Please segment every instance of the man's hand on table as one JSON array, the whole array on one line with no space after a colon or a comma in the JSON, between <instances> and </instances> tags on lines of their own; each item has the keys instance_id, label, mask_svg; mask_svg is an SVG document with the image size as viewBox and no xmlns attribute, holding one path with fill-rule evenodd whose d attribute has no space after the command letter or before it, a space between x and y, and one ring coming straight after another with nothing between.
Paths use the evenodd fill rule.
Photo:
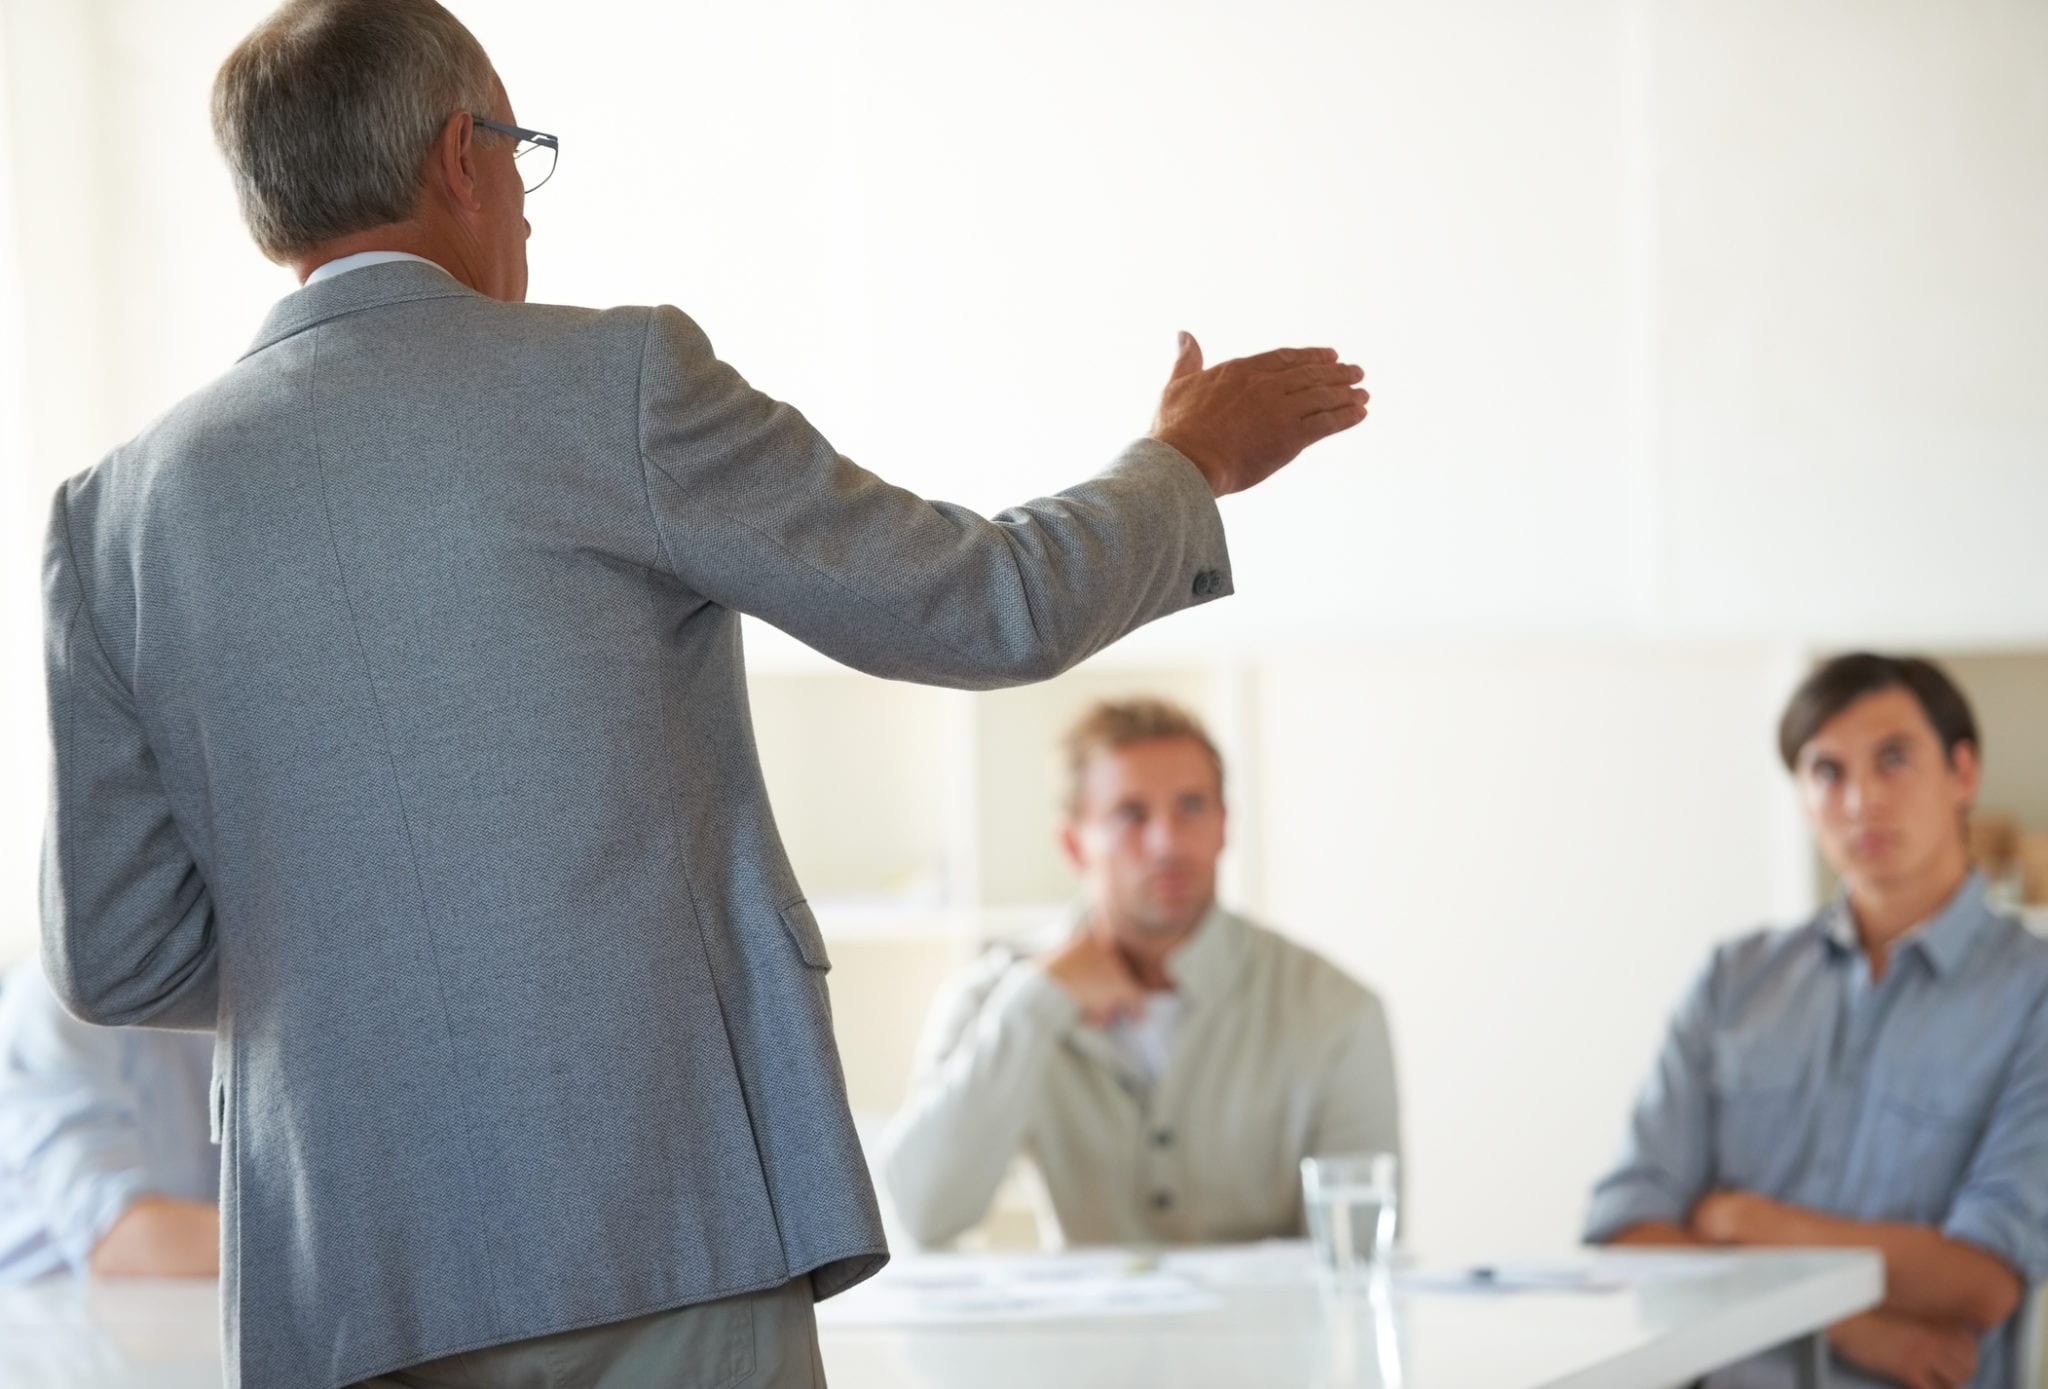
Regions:
<instances>
[{"instance_id":1,"label":"man's hand on table","mask_svg":"<svg viewBox=\"0 0 2048 1389\"><path fill-rule=\"evenodd\" d=\"M1200 347L1192 336L1183 332L1179 354L1160 402L1150 436L1174 447L1196 465L1217 497L1252 487L1288 463L1311 443L1356 425L1366 419L1368 392L1358 388L1363 369L1339 361L1337 351L1327 348L1279 349L1247 358L1231 359L1204 370Z\"/></svg>"}]
</instances>

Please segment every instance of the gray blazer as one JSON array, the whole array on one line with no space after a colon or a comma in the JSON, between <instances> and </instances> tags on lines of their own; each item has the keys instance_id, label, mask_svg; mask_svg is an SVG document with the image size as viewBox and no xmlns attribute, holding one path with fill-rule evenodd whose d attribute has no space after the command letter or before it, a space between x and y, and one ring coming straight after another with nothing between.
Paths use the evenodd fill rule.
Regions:
<instances>
[{"instance_id":1,"label":"gray blazer","mask_svg":"<svg viewBox=\"0 0 2048 1389\"><path fill-rule=\"evenodd\" d=\"M331 1387L457 1351L769 1287L806 1273L825 1297L876 1271L887 1255L830 1032L824 944L777 838L750 731L737 614L753 612L846 664L886 677L980 689L1050 677L1146 621L1230 590L1221 521L1199 473L1170 447L1139 440L1092 481L989 519L895 489L839 456L798 412L749 388L675 308L598 310L492 302L427 264L361 268L287 296L237 365L58 492L46 552L47 655L54 772L44 878L44 953L54 988L78 1015L100 1023L218 1029L214 1111L223 1150L224 1309L230 1384Z\"/></svg>"}]
</instances>

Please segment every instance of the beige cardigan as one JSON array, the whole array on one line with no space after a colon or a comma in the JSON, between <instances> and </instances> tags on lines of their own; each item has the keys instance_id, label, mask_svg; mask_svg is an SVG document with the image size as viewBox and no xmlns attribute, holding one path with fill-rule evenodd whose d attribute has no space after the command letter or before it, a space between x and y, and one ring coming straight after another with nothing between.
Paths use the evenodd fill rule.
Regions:
<instances>
[{"instance_id":1,"label":"beige cardigan","mask_svg":"<svg viewBox=\"0 0 2048 1389\"><path fill-rule=\"evenodd\" d=\"M945 1244L981 1220L1015 1155L1024 1154L1040 1173L1063 1244L1201 1243L1298 1236L1305 1230L1297 1164L1313 1152L1399 1151L1396 1086L1386 1014L1375 994L1308 950L1217 907L1167 962L1185 1004L1160 1083L1150 1087L1107 1032L1082 1023L1077 1006L1032 958L1076 927L1073 921L1026 947L991 947L941 992L926 1026L911 1097L883 1140L883 1184L906 1233L923 1245Z\"/></svg>"}]
</instances>

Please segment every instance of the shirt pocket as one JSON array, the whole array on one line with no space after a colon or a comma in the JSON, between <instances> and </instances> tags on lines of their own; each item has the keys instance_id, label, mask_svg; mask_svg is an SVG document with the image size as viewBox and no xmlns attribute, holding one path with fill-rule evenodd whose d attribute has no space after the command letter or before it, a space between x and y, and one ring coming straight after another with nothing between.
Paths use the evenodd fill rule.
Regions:
<instances>
[{"instance_id":1,"label":"shirt pocket","mask_svg":"<svg viewBox=\"0 0 2048 1389\"><path fill-rule=\"evenodd\" d=\"M1712 1141L1715 1186L1769 1192L1782 1184L1783 1175L1794 1166L1805 1142L1804 1113L1808 1100L1805 1067L1783 1047L1748 1039L1722 1039L1716 1043L1712 1058L1712 1090L1715 1107Z\"/></svg>"},{"instance_id":2,"label":"shirt pocket","mask_svg":"<svg viewBox=\"0 0 2048 1389\"><path fill-rule=\"evenodd\" d=\"M1973 1158L1989 1118L1989 1104L1966 1070L1917 1070L1880 1078L1873 1091L1866 1121L1864 1208L1892 1220L1936 1225L1945 1219Z\"/></svg>"}]
</instances>

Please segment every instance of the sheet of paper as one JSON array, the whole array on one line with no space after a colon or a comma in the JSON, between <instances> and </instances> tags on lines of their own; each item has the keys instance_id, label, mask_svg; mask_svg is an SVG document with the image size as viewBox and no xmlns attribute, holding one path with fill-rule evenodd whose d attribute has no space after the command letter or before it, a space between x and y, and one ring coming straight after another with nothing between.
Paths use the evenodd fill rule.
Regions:
<instances>
[{"instance_id":1,"label":"sheet of paper","mask_svg":"<svg viewBox=\"0 0 2048 1389\"><path fill-rule=\"evenodd\" d=\"M1397 1284L1403 1291L1486 1293L1544 1292L1606 1293L1648 1287L1675 1281L1696 1281L1702 1272L1700 1251L1668 1254L1634 1249L1625 1251L1594 1251L1578 1259L1518 1260L1432 1267L1405 1271L1397 1276Z\"/></svg>"},{"instance_id":2,"label":"sheet of paper","mask_svg":"<svg viewBox=\"0 0 2048 1389\"><path fill-rule=\"evenodd\" d=\"M818 1306L819 1323L836 1327L901 1326L1182 1314L1211 1310L1221 1301L1188 1277L1160 1270L1149 1257L1118 1252L1098 1254L1057 1256L942 1256L900 1259L873 1279Z\"/></svg>"},{"instance_id":3,"label":"sheet of paper","mask_svg":"<svg viewBox=\"0 0 2048 1389\"><path fill-rule=\"evenodd\" d=\"M1149 1251L1108 1249L1052 1254L942 1255L900 1257L874 1279L818 1306L820 1323L840 1327L918 1326L1201 1313L1222 1305L1215 1289L1263 1283L1310 1283L1316 1278L1313 1251L1304 1241L1274 1241L1256 1244ZM1664 1257L1631 1251L1627 1257L1500 1261L1496 1263L1410 1267L1398 1259L1394 1285L1402 1294L1612 1293L1678 1278L1698 1278L1698 1256Z\"/></svg>"},{"instance_id":4,"label":"sheet of paper","mask_svg":"<svg viewBox=\"0 0 2048 1389\"><path fill-rule=\"evenodd\" d=\"M1180 1247L1159 1251L1156 1257L1161 1271L1187 1276L1204 1285L1226 1285L1297 1281L1314 1275L1315 1257L1311 1244L1305 1240L1270 1240L1255 1243Z\"/></svg>"}]
</instances>

